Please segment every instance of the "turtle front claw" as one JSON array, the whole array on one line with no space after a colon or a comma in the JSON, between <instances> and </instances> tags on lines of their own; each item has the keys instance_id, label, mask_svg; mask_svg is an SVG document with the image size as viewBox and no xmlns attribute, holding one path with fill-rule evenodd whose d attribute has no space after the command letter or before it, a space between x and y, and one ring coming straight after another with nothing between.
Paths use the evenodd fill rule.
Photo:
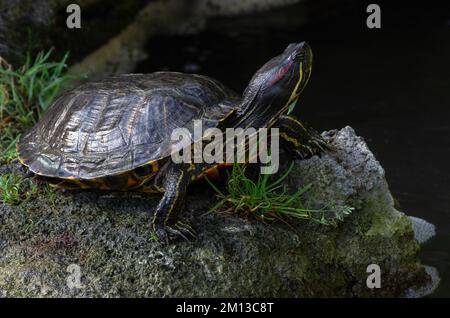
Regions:
<instances>
[{"instance_id":1,"label":"turtle front claw","mask_svg":"<svg viewBox=\"0 0 450 318\"><path fill-rule=\"evenodd\" d=\"M158 242L164 245L168 245L169 243L177 240L180 238L184 239L184 240L189 242L197 237L194 230L186 221L179 220L174 224L170 226L167 225L155 228L154 232L157 238Z\"/></svg>"},{"instance_id":2,"label":"turtle front claw","mask_svg":"<svg viewBox=\"0 0 450 318\"><path fill-rule=\"evenodd\" d=\"M326 151L332 150L332 146L314 129L306 124L299 121L298 119L291 115L283 115L277 120L276 125L280 130L281 141L288 153L291 153L295 158L302 159L306 159L315 155L319 155Z\"/></svg>"},{"instance_id":3,"label":"turtle front claw","mask_svg":"<svg viewBox=\"0 0 450 318\"><path fill-rule=\"evenodd\" d=\"M333 149L331 145L324 139L323 139L321 135L315 131L310 131L310 135L309 138L300 143L300 144L294 151L294 155L300 159L306 159L311 157L315 155L319 155L325 151L329 151Z\"/></svg>"}]
</instances>

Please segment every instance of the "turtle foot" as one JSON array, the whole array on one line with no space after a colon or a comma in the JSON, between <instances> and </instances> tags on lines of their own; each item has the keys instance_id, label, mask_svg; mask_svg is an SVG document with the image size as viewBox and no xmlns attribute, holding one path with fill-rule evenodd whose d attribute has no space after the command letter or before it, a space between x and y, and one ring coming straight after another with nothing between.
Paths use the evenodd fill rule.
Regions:
<instances>
[{"instance_id":1,"label":"turtle foot","mask_svg":"<svg viewBox=\"0 0 450 318\"><path fill-rule=\"evenodd\" d=\"M319 155L327 151L332 151L333 149L331 145L316 131L312 129L308 131L310 135L308 139L303 142L295 151L295 155L301 159L306 159L311 157L315 155Z\"/></svg>"},{"instance_id":2,"label":"turtle foot","mask_svg":"<svg viewBox=\"0 0 450 318\"><path fill-rule=\"evenodd\" d=\"M181 238L189 242L196 238L195 230L191 227L189 223L183 220L178 220L175 224L168 226L169 225L157 227L154 232L157 238L158 242L164 245L168 245L171 242L179 240Z\"/></svg>"}]
</instances>

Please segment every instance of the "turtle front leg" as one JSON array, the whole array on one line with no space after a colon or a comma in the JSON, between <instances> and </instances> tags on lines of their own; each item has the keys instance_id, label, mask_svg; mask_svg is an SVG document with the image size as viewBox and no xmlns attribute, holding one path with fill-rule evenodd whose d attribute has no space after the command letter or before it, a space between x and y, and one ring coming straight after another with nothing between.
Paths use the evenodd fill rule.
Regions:
<instances>
[{"instance_id":1,"label":"turtle front leg","mask_svg":"<svg viewBox=\"0 0 450 318\"><path fill-rule=\"evenodd\" d=\"M295 117L291 115L281 115L278 119L274 126L279 128L279 133L282 144L287 151L295 157L302 159L308 158L314 155L319 154L326 150L330 150L331 146L327 143L317 131L303 123Z\"/></svg>"},{"instance_id":2,"label":"turtle front leg","mask_svg":"<svg viewBox=\"0 0 450 318\"><path fill-rule=\"evenodd\" d=\"M188 164L178 164L170 163L170 165L165 173L163 184L165 192L157 207L153 218L152 225L154 231L160 242L167 244L172 237L176 236L180 236L186 239L189 236L194 236L192 228L187 224L179 220L179 215L184 207L186 191L191 178L192 170Z\"/></svg>"}]
</instances>

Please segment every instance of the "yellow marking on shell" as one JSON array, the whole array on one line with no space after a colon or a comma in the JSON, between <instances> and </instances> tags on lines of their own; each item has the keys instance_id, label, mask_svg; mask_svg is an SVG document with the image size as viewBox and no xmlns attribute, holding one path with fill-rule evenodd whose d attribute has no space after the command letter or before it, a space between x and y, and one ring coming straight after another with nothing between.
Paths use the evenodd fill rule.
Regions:
<instances>
[{"instance_id":1,"label":"yellow marking on shell","mask_svg":"<svg viewBox=\"0 0 450 318\"><path fill-rule=\"evenodd\" d=\"M125 176L127 179L127 187L130 188L137 185L138 183L136 179L134 178L133 177L131 173L129 173Z\"/></svg>"},{"instance_id":2,"label":"yellow marking on shell","mask_svg":"<svg viewBox=\"0 0 450 318\"><path fill-rule=\"evenodd\" d=\"M90 187L88 186L85 184L83 184L81 180L77 179L70 179L70 182L76 185L82 189L87 189Z\"/></svg>"},{"instance_id":3,"label":"yellow marking on shell","mask_svg":"<svg viewBox=\"0 0 450 318\"><path fill-rule=\"evenodd\" d=\"M214 166L210 168L205 171L204 173L207 177L212 178L218 178L219 176L219 171L217 166Z\"/></svg>"},{"instance_id":4,"label":"yellow marking on shell","mask_svg":"<svg viewBox=\"0 0 450 318\"><path fill-rule=\"evenodd\" d=\"M216 178L220 176L220 172L219 168L225 167L229 167L233 165L233 163L229 163L223 162L210 167L209 167L202 171L202 172L195 176L192 176L191 179L192 181L196 181L200 180L206 176L209 177Z\"/></svg>"},{"instance_id":5,"label":"yellow marking on shell","mask_svg":"<svg viewBox=\"0 0 450 318\"><path fill-rule=\"evenodd\" d=\"M163 193L164 191L164 189L155 185L148 186L144 185L135 190L144 193Z\"/></svg>"},{"instance_id":6,"label":"yellow marking on shell","mask_svg":"<svg viewBox=\"0 0 450 318\"><path fill-rule=\"evenodd\" d=\"M105 179L101 178L99 178L95 183L98 188L102 190L108 190L111 188L105 183Z\"/></svg>"},{"instance_id":7,"label":"yellow marking on shell","mask_svg":"<svg viewBox=\"0 0 450 318\"><path fill-rule=\"evenodd\" d=\"M151 160L144 164L145 165L150 165L152 170L152 174L148 177L153 177L155 173L159 170L159 165L157 160ZM56 176L56 178L64 180L72 181L75 180L79 180L81 179L75 176ZM114 176L119 177L124 176L128 177L128 174L132 171L129 171L125 172L121 172L109 175L110 177ZM97 179L102 181L103 177L94 177L96 178L88 179L88 180L98 184L99 182L96 181ZM146 181L149 179L147 178L144 180Z\"/></svg>"},{"instance_id":8,"label":"yellow marking on shell","mask_svg":"<svg viewBox=\"0 0 450 318\"><path fill-rule=\"evenodd\" d=\"M148 164L151 166L152 170L153 173L157 172L159 169L159 165L157 160L152 160L147 163Z\"/></svg>"}]
</instances>

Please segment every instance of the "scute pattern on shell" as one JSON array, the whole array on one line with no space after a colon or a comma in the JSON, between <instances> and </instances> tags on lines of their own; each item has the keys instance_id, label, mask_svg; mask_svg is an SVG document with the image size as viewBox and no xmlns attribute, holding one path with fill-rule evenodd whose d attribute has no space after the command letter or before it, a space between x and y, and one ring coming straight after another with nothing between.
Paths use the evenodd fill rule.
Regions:
<instances>
[{"instance_id":1,"label":"scute pattern on shell","mask_svg":"<svg viewBox=\"0 0 450 318\"><path fill-rule=\"evenodd\" d=\"M122 173L143 165L150 161L165 158L171 154L170 136L174 128L186 127L192 131L192 120L202 119L204 129L216 126L219 120L232 110L231 103L220 103L229 100L237 101L236 95L214 79L199 75L170 72L158 72L150 74L129 74L112 76L101 80L89 82L59 96L36 126L20 140L18 147L20 160L36 174L50 177L88 179Z\"/></svg>"}]
</instances>

